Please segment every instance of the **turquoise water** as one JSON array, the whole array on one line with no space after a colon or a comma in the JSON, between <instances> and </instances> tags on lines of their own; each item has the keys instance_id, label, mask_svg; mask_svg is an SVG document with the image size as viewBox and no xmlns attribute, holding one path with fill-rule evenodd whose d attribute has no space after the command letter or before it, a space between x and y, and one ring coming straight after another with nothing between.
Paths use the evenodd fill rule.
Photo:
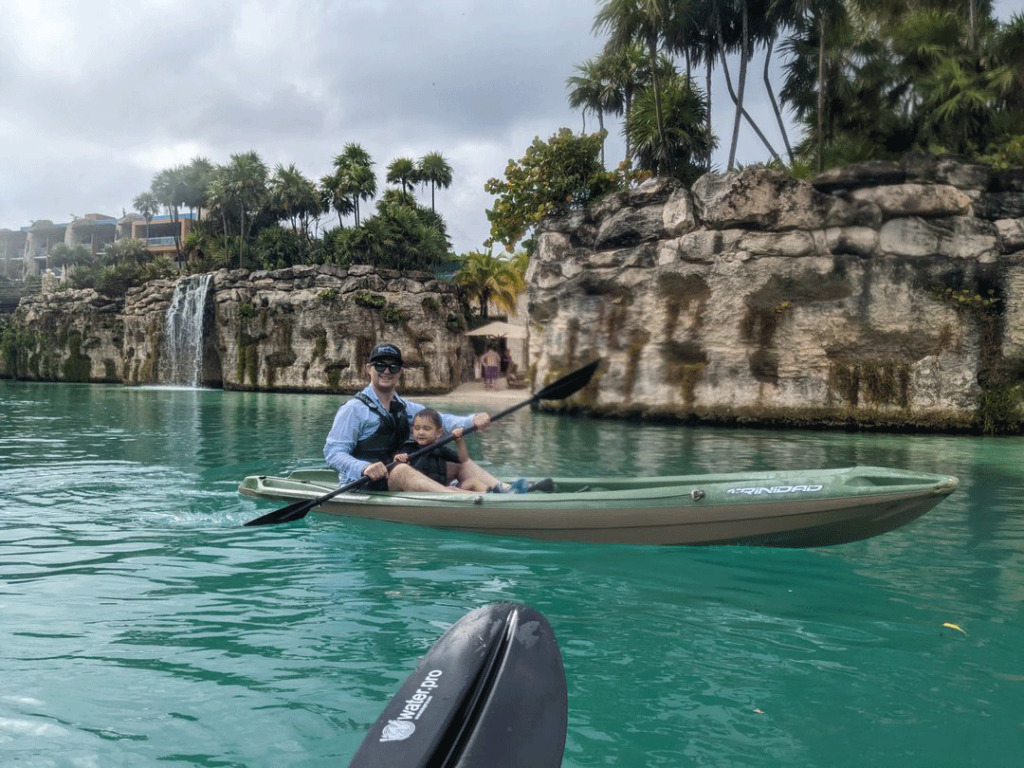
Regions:
<instances>
[{"instance_id":1,"label":"turquoise water","mask_svg":"<svg viewBox=\"0 0 1024 768\"><path fill-rule=\"evenodd\" d=\"M345 766L367 730L421 656L448 626L472 608L496 600L521 600L543 611L556 632L564 659L571 705L564 766L1020 766L1024 742L1024 439L714 429L655 426L518 412L472 440L471 452L498 473L542 475L614 472L653 474L872 464L959 475L963 487L918 522L871 540L825 549L663 548L543 543L311 515L296 524L243 529L241 523L280 506L239 496L235 487L242 476L321 466L321 443L339 400L333 397L0 382L0 766Z\"/></svg>"}]
</instances>

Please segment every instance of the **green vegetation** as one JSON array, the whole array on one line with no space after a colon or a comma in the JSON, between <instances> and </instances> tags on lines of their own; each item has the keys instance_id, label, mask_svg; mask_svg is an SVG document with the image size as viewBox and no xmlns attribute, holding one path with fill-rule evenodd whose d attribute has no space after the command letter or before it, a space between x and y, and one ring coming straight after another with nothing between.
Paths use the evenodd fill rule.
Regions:
<instances>
[{"instance_id":1,"label":"green vegetation","mask_svg":"<svg viewBox=\"0 0 1024 768\"><path fill-rule=\"evenodd\" d=\"M596 198L625 186L628 178L622 172L610 173L605 170L600 160L605 133L578 136L565 127L545 142L536 137L520 161L510 161L506 167L504 180L492 177L485 185L485 190L497 197L493 207L486 212L491 225L491 243L500 242L510 251L519 243L530 229L547 216L560 215L585 206Z\"/></svg>"},{"instance_id":2,"label":"green vegetation","mask_svg":"<svg viewBox=\"0 0 1024 768\"><path fill-rule=\"evenodd\" d=\"M948 287L935 292L936 298L950 304L959 311L971 312L977 314L985 314L998 311L998 306L1001 300L995 294L995 289L988 289L985 296L968 289L956 289Z\"/></svg>"},{"instance_id":3,"label":"green vegetation","mask_svg":"<svg viewBox=\"0 0 1024 768\"><path fill-rule=\"evenodd\" d=\"M387 301L383 296L366 291L359 291L354 296L354 300L357 305L366 308L378 311L381 317L386 323L395 324L401 323L408 319L404 312L397 306Z\"/></svg>"},{"instance_id":4,"label":"green vegetation","mask_svg":"<svg viewBox=\"0 0 1024 768\"><path fill-rule=\"evenodd\" d=\"M175 241L177 259L191 272L233 267L274 269L305 263L364 264L391 269L430 270L449 258L450 245L444 219L435 209L436 190L452 185L452 168L439 152L430 152L418 161L400 157L389 165L388 182L397 185L384 191L372 216L364 216L361 208L378 194L373 160L362 146L350 142L333 160L333 170L314 182L293 165L278 164L272 171L255 151L232 154L226 164L218 165L198 156L188 164L160 171L153 178L150 190L135 197L134 206L149 223L162 206L175 221L183 209L205 213L182 243ZM430 208L417 203L412 191L420 184L430 186ZM338 226L319 235L320 217L335 213ZM352 226L345 226L348 216L354 217Z\"/></svg>"},{"instance_id":5,"label":"green vegetation","mask_svg":"<svg viewBox=\"0 0 1024 768\"><path fill-rule=\"evenodd\" d=\"M145 249L145 245L142 240L127 238L110 243L103 253L95 258L87 256L82 258L70 257L69 282L73 288L93 288L102 294L114 297L123 296L127 289L155 279L170 277L176 273L173 265L167 257L155 257Z\"/></svg>"},{"instance_id":6,"label":"green vegetation","mask_svg":"<svg viewBox=\"0 0 1024 768\"><path fill-rule=\"evenodd\" d=\"M626 144L625 162L641 170L686 177L699 167L708 167L716 141L710 120L712 69L721 68L732 107L727 169L734 169L740 126L753 130L773 162L817 170L863 160L897 158L909 151L962 154L1004 167L1024 163L1024 14L1017 12L1005 23L992 17L992 3L960 0L925 0L913 3L870 3L863 0L784 0L772 3L726 3L719 0L602 0L595 16L594 31L607 35L603 54L578 66L567 82L570 105L597 116L603 130L607 114L621 116ZM748 66L755 57L764 58L764 96L772 106L785 150L778 152L746 110ZM797 116L804 137L793 145L781 117L786 110ZM779 83L769 76L776 51L785 55ZM702 74L705 85L703 94L693 83Z\"/></svg>"},{"instance_id":7,"label":"green vegetation","mask_svg":"<svg viewBox=\"0 0 1024 768\"><path fill-rule=\"evenodd\" d=\"M473 251L463 257L461 265L453 281L462 288L468 301L479 301L480 317L487 318L489 305L493 304L500 309L508 313L515 313L519 296L525 289L525 272L528 259L524 252L512 258L498 258L490 252L485 253Z\"/></svg>"},{"instance_id":8,"label":"green vegetation","mask_svg":"<svg viewBox=\"0 0 1024 768\"><path fill-rule=\"evenodd\" d=\"M383 296L365 291L359 291L353 297L356 304L362 307L380 310L387 306L387 301Z\"/></svg>"}]
</instances>

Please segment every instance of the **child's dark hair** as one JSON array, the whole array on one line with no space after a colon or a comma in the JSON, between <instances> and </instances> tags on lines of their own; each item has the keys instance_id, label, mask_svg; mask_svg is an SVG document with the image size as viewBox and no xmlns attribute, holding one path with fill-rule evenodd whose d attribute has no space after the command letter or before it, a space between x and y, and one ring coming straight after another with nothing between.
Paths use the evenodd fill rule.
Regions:
<instances>
[{"instance_id":1,"label":"child's dark hair","mask_svg":"<svg viewBox=\"0 0 1024 768\"><path fill-rule=\"evenodd\" d=\"M422 417L426 418L432 421L436 428L443 431L443 427L442 418L439 412L431 408L424 408L416 414L413 420Z\"/></svg>"}]
</instances>

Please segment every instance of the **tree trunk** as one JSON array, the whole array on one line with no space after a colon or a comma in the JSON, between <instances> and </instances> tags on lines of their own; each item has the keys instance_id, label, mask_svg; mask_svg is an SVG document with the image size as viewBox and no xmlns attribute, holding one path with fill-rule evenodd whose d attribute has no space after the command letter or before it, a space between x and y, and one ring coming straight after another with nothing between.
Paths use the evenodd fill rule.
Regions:
<instances>
[{"instance_id":1,"label":"tree trunk","mask_svg":"<svg viewBox=\"0 0 1024 768\"><path fill-rule=\"evenodd\" d=\"M624 132L625 138L625 159L628 164L632 166L632 158L628 126L628 122L632 107L632 100L633 90L631 86L626 86L624 97L625 105L624 120L626 128Z\"/></svg>"},{"instance_id":2,"label":"tree trunk","mask_svg":"<svg viewBox=\"0 0 1024 768\"><path fill-rule=\"evenodd\" d=\"M819 20L818 84L817 103L817 127L818 135L817 170L820 174L823 170L823 147L824 143L823 126L824 83L824 58L825 26L824 19L822 15Z\"/></svg>"},{"instance_id":3,"label":"tree trunk","mask_svg":"<svg viewBox=\"0 0 1024 768\"><path fill-rule=\"evenodd\" d=\"M705 76L707 103L706 124L706 128L709 139L713 136L712 129L712 86L713 56L708 55L706 62ZM711 170L713 150L709 143L707 158L707 168Z\"/></svg>"},{"instance_id":4,"label":"tree trunk","mask_svg":"<svg viewBox=\"0 0 1024 768\"><path fill-rule=\"evenodd\" d=\"M728 161L728 169L732 170L735 163L735 158L738 142L738 137L743 107L743 100L745 92L745 83L748 54L748 17L746 3L744 2L741 10L742 26L740 57L739 88L736 100L736 107L730 151Z\"/></svg>"},{"instance_id":5,"label":"tree trunk","mask_svg":"<svg viewBox=\"0 0 1024 768\"><path fill-rule=\"evenodd\" d=\"M778 154L774 149L763 133L746 110L742 108L737 95L733 87L730 72L725 54L720 52L727 88L730 96L733 101L738 107L743 117L751 126L755 133L775 159L780 160ZM724 51L724 41L720 25L720 23L716 26L716 31L719 43L719 48ZM732 165L730 164L727 170L732 170Z\"/></svg>"},{"instance_id":6,"label":"tree trunk","mask_svg":"<svg viewBox=\"0 0 1024 768\"><path fill-rule=\"evenodd\" d=\"M648 44L651 68L652 87L654 95L656 118L658 126L658 133L661 144L661 155L664 156L664 153L667 148L667 142L664 133L662 110L660 92L658 85L658 79L656 71L657 65L657 39L655 35L648 35ZM664 170L659 167L658 172Z\"/></svg>"},{"instance_id":7,"label":"tree trunk","mask_svg":"<svg viewBox=\"0 0 1024 768\"><path fill-rule=\"evenodd\" d=\"M769 76L769 68L775 39L771 38L768 42L764 64L763 79L780 131L789 160L791 165L794 161L794 156L778 103L771 84Z\"/></svg>"}]
</instances>

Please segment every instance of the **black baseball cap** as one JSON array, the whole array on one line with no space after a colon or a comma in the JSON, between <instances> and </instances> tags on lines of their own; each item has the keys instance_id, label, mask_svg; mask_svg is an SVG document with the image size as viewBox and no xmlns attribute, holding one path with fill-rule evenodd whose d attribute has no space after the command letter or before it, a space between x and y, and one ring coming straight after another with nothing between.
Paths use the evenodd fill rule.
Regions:
<instances>
[{"instance_id":1,"label":"black baseball cap","mask_svg":"<svg viewBox=\"0 0 1024 768\"><path fill-rule=\"evenodd\" d=\"M369 362L385 359L394 359L399 365L404 365L401 352L397 346L387 343L376 345L371 351L369 357Z\"/></svg>"}]
</instances>

